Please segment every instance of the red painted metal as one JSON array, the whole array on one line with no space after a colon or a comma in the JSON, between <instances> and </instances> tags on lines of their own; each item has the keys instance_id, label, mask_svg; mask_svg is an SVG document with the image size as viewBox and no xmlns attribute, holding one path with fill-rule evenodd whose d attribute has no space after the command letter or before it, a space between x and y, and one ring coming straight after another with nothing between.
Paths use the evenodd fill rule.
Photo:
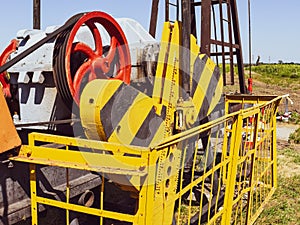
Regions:
<instances>
[{"instance_id":1,"label":"red painted metal","mask_svg":"<svg viewBox=\"0 0 300 225\"><path fill-rule=\"evenodd\" d=\"M9 55L14 52L16 51L18 45L18 41L15 39L13 39L9 45L8 45L0 56L0 66L4 65L8 59ZM11 96L10 89L10 85L8 79L6 78L7 76L7 72L5 71L1 73L0 74L0 83L1 83L4 95L6 98L10 98Z\"/></svg>"},{"instance_id":2,"label":"red painted metal","mask_svg":"<svg viewBox=\"0 0 300 225\"><path fill-rule=\"evenodd\" d=\"M252 94L253 88L253 79L252 78L248 78L248 90L249 94Z\"/></svg>"},{"instance_id":3,"label":"red painted metal","mask_svg":"<svg viewBox=\"0 0 300 225\"><path fill-rule=\"evenodd\" d=\"M66 56L65 60L67 81L72 96L77 104L79 103L80 93L80 89L83 79L87 76L89 82L95 79L118 79L123 81L128 84L130 83L131 65L130 54L127 40L124 33L118 23L109 15L103 12L91 12L82 16L77 22L72 29L69 36L66 48ZM75 36L82 25L86 25L92 33L95 45L95 49L93 49L85 43L80 42L74 43ZM79 52L84 54L87 56L87 60L79 67L75 73L75 75L71 73L71 55ZM110 47L107 53L103 52L102 38L96 25L97 23L102 25L105 28L111 39ZM111 65L116 67L117 74L112 78L110 73L108 74L111 69ZM119 55L116 63L112 62L115 60L116 55Z\"/></svg>"}]
</instances>

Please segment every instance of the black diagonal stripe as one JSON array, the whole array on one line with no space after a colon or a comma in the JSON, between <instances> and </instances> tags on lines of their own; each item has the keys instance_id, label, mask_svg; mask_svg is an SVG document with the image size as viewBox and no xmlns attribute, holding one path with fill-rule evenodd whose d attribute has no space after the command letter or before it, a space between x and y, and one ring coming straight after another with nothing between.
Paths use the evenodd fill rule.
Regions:
<instances>
[{"instance_id":1,"label":"black diagonal stripe","mask_svg":"<svg viewBox=\"0 0 300 225\"><path fill-rule=\"evenodd\" d=\"M163 121L163 119L156 114L155 111L154 107L152 107L152 108L148 114L142 125L135 136L131 143L131 145L141 146L146 147L148 147L152 141L152 140L157 132L158 129Z\"/></svg>"},{"instance_id":2,"label":"black diagonal stripe","mask_svg":"<svg viewBox=\"0 0 300 225\"><path fill-rule=\"evenodd\" d=\"M102 109L100 110L100 114L101 122L104 128L104 131L106 135L107 139L109 138L117 126L136 98L138 94L138 91L131 87L122 83Z\"/></svg>"},{"instance_id":3,"label":"black diagonal stripe","mask_svg":"<svg viewBox=\"0 0 300 225\"><path fill-rule=\"evenodd\" d=\"M210 107L211 102L215 94L216 89L220 78L220 74L219 69L216 65L213 72L214 73L212 73L208 88L207 88L203 103L202 104L198 115L198 119L201 120L206 116Z\"/></svg>"},{"instance_id":4,"label":"black diagonal stripe","mask_svg":"<svg viewBox=\"0 0 300 225\"><path fill-rule=\"evenodd\" d=\"M205 55L202 60L198 55L194 63L194 67L192 81L191 95L192 99L195 93L199 82L207 61L209 56Z\"/></svg>"}]
</instances>

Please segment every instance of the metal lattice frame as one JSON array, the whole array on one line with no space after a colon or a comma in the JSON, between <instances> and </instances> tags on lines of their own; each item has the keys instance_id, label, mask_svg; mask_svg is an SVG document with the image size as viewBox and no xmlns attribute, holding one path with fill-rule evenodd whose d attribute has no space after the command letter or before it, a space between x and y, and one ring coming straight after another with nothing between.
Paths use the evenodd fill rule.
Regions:
<instances>
[{"instance_id":1,"label":"metal lattice frame","mask_svg":"<svg viewBox=\"0 0 300 225\"><path fill-rule=\"evenodd\" d=\"M170 21L169 10L170 5L176 7L176 18L179 18L179 7L181 7L182 32L183 48L189 49L189 35L193 34L196 36L198 28L201 32L200 37L198 37L201 47L200 52L216 58L216 62L218 65L222 65L223 79L224 85L232 85L235 83L234 76L234 65L237 63L239 84L241 93L247 93L244 75L244 70L242 48L239 26L239 21L236 0L203 0L199 1L195 0L182 0L176 3L166 0L165 3L165 16L166 20ZM152 8L149 33L155 37L156 33L159 0L152 0ZM188 62L187 60L181 62L181 67L183 71L189 71ZM225 74L226 74L226 64L230 64L230 81L227 81ZM189 91L189 86L183 74L183 86L186 91ZM197 7L201 7L201 15L197 15L196 11ZM216 18L216 7L218 10L219 19ZM200 24L197 24L197 18L200 18ZM181 58L189 59L185 55ZM219 60L221 57L221 64L219 64ZM211 30L213 26L215 30ZM216 29L218 25L219 30Z\"/></svg>"}]
</instances>

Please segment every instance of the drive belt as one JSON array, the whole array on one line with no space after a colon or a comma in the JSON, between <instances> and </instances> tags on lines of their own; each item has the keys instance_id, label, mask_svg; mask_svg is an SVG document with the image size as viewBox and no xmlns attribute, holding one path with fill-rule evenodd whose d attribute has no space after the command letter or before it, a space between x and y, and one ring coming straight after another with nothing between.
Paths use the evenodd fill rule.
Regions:
<instances>
[{"instance_id":1,"label":"drive belt","mask_svg":"<svg viewBox=\"0 0 300 225\"><path fill-rule=\"evenodd\" d=\"M63 25L51 33L46 36L46 37L42 39L32 46L25 50L14 58L6 63L0 67L0 74L2 73L20 61L24 58L29 55L36 50L46 43L50 41L51 39L55 38L61 33L67 29L71 26L73 26L84 14L85 13L80 13L73 16Z\"/></svg>"}]
</instances>

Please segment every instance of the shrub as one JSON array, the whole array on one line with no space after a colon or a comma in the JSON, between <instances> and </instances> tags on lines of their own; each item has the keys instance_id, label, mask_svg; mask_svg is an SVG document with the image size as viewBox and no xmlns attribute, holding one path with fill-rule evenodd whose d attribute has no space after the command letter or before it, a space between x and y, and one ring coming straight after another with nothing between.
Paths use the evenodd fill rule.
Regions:
<instances>
[{"instance_id":1,"label":"shrub","mask_svg":"<svg viewBox=\"0 0 300 225\"><path fill-rule=\"evenodd\" d=\"M296 144L300 144L300 128L298 128L295 132L291 133L289 137L289 142L294 142Z\"/></svg>"}]
</instances>

